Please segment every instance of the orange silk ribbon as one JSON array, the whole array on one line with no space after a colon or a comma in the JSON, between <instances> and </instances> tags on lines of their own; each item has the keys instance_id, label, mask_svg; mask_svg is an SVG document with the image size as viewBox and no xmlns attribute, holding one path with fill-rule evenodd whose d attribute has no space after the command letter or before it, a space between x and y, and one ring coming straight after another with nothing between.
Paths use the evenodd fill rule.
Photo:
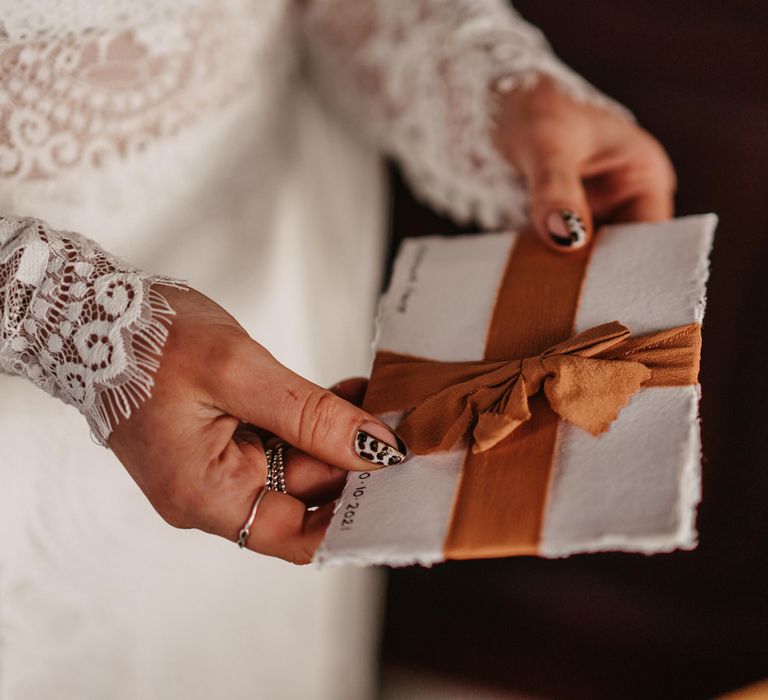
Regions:
<instances>
[{"instance_id":1,"label":"orange silk ribbon","mask_svg":"<svg viewBox=\"0 0 768 700\"><path fill-rule=\"evenodd\" d=\"M643 386L669 386L694 384L697 378L701 340L700 325L695 323L632 339L628 328L615 321L587 330L532 357L502 361L441 362L383 351L377 354L372 381L366 396L366 409L378 413L405 409L409 412L396 431L414 453L425 454L452 448L464 437L471 437L472 452L478 453L491 449L532 417L528 399L542 391L550 406L559 417L596 435L605 431L634 393Z\"/></svg>"}]
</instances>

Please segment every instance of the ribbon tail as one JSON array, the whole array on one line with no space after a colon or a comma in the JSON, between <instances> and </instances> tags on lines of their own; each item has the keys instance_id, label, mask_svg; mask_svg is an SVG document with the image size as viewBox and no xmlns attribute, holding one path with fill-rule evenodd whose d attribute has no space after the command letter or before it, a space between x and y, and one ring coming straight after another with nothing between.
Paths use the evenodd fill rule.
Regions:
<instances>
[{"instance_id":1,"label":"ribbon tail","mask_svg":"<svg viewBox=\"0 0 768 700\"><path fill-rule=\"evenodd\" d=\"M525 383L521 374L516 380L500 411L488 411L480 413L473 431L473 440L472 451L476 453L488 450L506 438L531 416Z\"/></svg>"},{"instance_id":2,"label":"ribbon tail","mask_svg":"<svg viewBox=\"0 0 768 700\"><path fill-rule=\"evenodd\" d=\"M651 377L651 371L641 363L628 361L610 361L574 356L547 357L546 363L553 370L544 383L544 392L553 410L565 420L586 430L596 436L607 430L634 393Z\"/></svg>"}]
</instances>

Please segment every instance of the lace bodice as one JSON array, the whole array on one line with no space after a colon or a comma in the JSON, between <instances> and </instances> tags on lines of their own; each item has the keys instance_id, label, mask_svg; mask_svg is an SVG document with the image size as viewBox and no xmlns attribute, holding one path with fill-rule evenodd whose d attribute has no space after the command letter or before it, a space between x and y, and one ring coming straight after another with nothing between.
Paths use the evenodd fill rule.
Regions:
<instances>
[{"instance_id":1,"label":"lace bodice","mask_svg":"<svg viewBox=\"0 0 768 700\"><path fill-rule=\"evenodd\" d=\"M15 2L11 11L2 13L5 41L0 42L0 177L9 180L52 177L77 167L98 168L115 159L128 159L175 135L235 99L254 76L254 65L271 59L268 42L259 41L260 25L274 29L279 4L272 0L262 0L263 6L249 0L132 3L115 0L96 3L67 0L55 3L52 13L39 12L41 3Z\"/></svg>"},{"instance_id":2,"label":"lace bodice","mask_svg":"<svg viewBox=\"0 0 768 700\"><path fill-rule=\"evenodd\" d=\"M577 99L608 101L554 57L541 34L511 11L502 0L168 0L138 2L126 0L20 0L3 9L0 25L0 189L113 167L142 155L202 124L240 98L265 67L285 60L286 55L304 56L308 76L324 99L354 127L401 164L414 189L434 206L461 220L474 219L488 228L525 221L526 195L520 178L492 146L490 130L493 107L490 86L510 90L549 74ZM115 420L129 416L149 394L172 314L157 284L178 284L169 278L145 273L115 258L82 235L56 231L29 212L6 211L0 221L0 369L26 377L50 393L79 408L99 440L106 443ZM99 231L84 232L98 239Z\"/></svg>"}]
</instances>

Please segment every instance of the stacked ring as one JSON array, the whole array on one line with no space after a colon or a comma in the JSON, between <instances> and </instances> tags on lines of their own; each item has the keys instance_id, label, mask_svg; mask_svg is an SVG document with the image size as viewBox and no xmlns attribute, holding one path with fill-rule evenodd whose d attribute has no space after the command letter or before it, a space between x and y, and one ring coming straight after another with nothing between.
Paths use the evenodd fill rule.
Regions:
<instances>
[{"instance_id":1,"label":"stacked ring","mask_svg":"<svg viewBox=\"0 0 768 700\"><path fill-rule=\"evenodd\" d=\"M284 456L286 447L286 443L278 442L274 447L266 450L267 466L267 470L265 486L266 490L271 490L286 493Z\"/></svg>"},{"instance_id":2,"label":"stacked ring","mask_svg":"<svg viewBox=\"0 0 768 700\"><path fill-rule=\"evenodd\" d=\"M237 543L241 549L245 547L260 503L267 491L275 491L286 493L284 456L287 445L279 441L274 447L266 450L267 470L265 484L259 491L256 497L247 521L239 531Z\"/></svg>"}]
</instances>

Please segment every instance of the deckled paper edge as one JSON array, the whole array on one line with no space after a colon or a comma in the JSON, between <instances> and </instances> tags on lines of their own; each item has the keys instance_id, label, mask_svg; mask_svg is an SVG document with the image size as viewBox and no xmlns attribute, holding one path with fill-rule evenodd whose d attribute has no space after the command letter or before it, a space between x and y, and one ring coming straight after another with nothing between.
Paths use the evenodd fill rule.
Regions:
<instances>
[{"instance_id":1,"label":"deckled paper edge","mask_svg":"<svg viewBox=\"0 0 768 700\"><path fill-rule=\"evenodd\" d=\"M678 529L665 535L656 535L624 537L613 535L597 538L578 547L560 547L550 544L542 548L538 555L544 558L564 558L578 554L618 551L650 555L678 550L691 551L698 545L698 532L696 528L697 509L702 497L701 468L703 457L701 434L701 422L700 403L702 395L701 385L697 384L695 388L697 400L691 403L689 419L690 423L689 437L692 443L688 459L681 470L678 491ZM706 224L705 233L706 245L702 245L698 263L692 271L691 284L701 286L701 290L694 312L695 320L703 325L707 299L707 286L711 271L710 262L716 228L719 220L717 214L709 213L680 218L702 219Z\"/></svg>"},{"instance_id":2,"label":"deckled paper edge","mask_svg":"<svg viewBox=\"0 0 768 700\"><path fill-rule=\"evenodd\" d=\"M370 551L363 553L351 553L336 549L329 551L326 545L328 539L324 538L314 556L312 564L318 568L329 568L337 566L380 566L403 567L415 565L430 567L442 560L434 557L414 556L406 556L384 550ZM380 295L376 307L373 338L370 345L372 356L375 356L380 340L387 297L391 290L394 279L390 279L387 289ZM345 497L352 486L352 481L347 474L344 486L340 495L334 503L333 516L329 527L340 508L345 501ZM382 418L391 428L397 420ZM405 239L403 245L411 245L411 239ZM402 251L397 251L396 258L400 255Z\"/></svg>"},{"instance_id":3,"label":"deckled paper edge","mask_svg":"<svg viewBox=\"0 0 768 700\"><path fill-rule=\"evenodd\" d=\"M444 555L436 553L432 556L406 555L404 553L386 549L370 550L362 553L357 551L351 552L341 549L327 550L325 538L317 550L312 564L318 568L329 568L339 566L387 566L395 568L418 565L428 568L435 564L444 561ZM347 478L341 494L334 504L334 517L345 501L345 496L349 489L353 488L352 479Z\"/></svg>"},{"instance_id":4,"label":"deckled paper edge","mask_svg":"<svg viewBox=\"0 0 768 700\"><path fill-rule=\"evenodd\" d=\"M634 535L630 537L614 535L609 535L586 542L577 548L567 546L559 547L550 543L540 550L538 556L549 559L558 559L580 554L607 552L642 553L648 556L661 553L667 553L677 550L694 550L698 543L698 534L695 527L696 509L701 499L701 462L702 456L700 434L700 415L697 401L691 403L689 416L691 425L689 434L692 444L688 459L681 470L678 489L679 498L677 504L678 526L676 530L662 535ZM695 389L699 400L702 393L698 384Z\"/></svg>"},{"instance_id":5,"label":"deckled paper edge","mask_svg":"<svg viewBox=\"0 0 768 700\"><path fill-rule=\"evenodd\" d=\"M596 539L577 548L564 548L560 551L553 547L539 553L542 558L563 558L581 553L593 553L609 551L619 551L649 555L677 550L692 550L698 545L698 534L695 526L697 506L701 500L701 464L702 458L700 410L701 386L696 384L697 400L691 404L692 415L690 416L692 448L689 457L680 472L678 507L678 527L676 531L665 535L627 537L612 535ZM348 553L342 550L326 551L324 541L316 553L314 563L319 567L350 565L358 566L383 565L394 567L417 565L428 567L446 560L444 556L430 556L409 555L385 549ZM710 260L715 230L719 219L715 213L680 218L696 218L706 220L706 245L702 246L698 264L692 272L691 284L702 285L702 291L694 311L695 319L702 324L706 307L706 289L710 274ZM378 301L372 350L376 350L380 336L386 295L390 288ZM350 486L348 478L341 496L334 505L334 515L344 500L344 496ZM441 235L427 238L443 238ZM411 244L412 240L406 240L406 244Z\"/></svg>"}]
</instances>

